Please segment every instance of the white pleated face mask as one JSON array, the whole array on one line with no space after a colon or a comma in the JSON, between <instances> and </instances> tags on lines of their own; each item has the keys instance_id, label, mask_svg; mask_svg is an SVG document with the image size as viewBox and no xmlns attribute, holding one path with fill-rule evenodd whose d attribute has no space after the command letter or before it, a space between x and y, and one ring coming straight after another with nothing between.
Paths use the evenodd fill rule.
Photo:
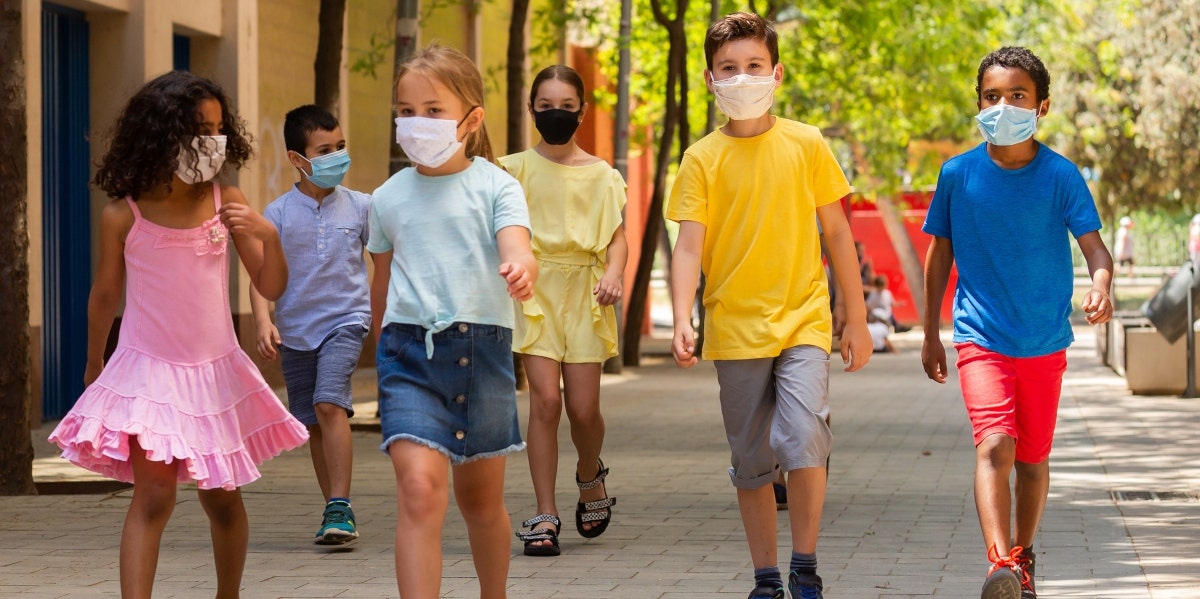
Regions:
<instances>
[{"instance_id":1,"label":"white pleated face mask","mask_svg":"<svg viewBox=\"0 0 1200 599\"><path fill-rule=\"evenodd\" d=\"M453 120L413 116L411 117L396 117L396 141L410 161L418 165L433 168L441 167L455 154L462 145L457 136L458 123Z\"/></svg>"},{"instance_id":2,"label":"white pleated face mask","mask_svg":"<svg viewBox=\"0 0 1200 599\"><path fill-rule=\"evenodd\" d=\"M216 177L224 164L227 140L225 135L216 136L193 136L189 144L196 154L196 163L192 165L190 153L185 148L181 148L178 156L176 174L184 183L193 184L208 181Z\"/></svg>"},{"instance_id":3,"label":"white pleated face mask","mask_svg":"<svg viewBox=\"0 0 1200 599\"><path fill-rule=\"evenodd\" d=\"M773 104L774 93L777 82L773 76L757 76L746 74L741 74L725 79L712 81L712 87L718 108L732 120L747 120L760 117L767 113Z\"/></svg>"}]
</instances>

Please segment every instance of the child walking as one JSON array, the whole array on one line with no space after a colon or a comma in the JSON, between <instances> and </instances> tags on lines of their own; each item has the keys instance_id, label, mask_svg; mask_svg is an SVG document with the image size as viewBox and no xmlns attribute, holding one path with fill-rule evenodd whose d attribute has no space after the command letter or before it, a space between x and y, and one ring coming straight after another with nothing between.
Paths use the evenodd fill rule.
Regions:
<instances>
[{"instance_id":1,"label":"child walking","mask_svg":"<svg viewBox=\"0 0 1200 599\"><path fill-rule=\"evenodd\" d=\"M232 325L228 287L230 238L254 285L268 298L279 298L288 283L287 267L275 228L247 204L240 189L216 181L224 168L241 169L252 153L242 123L231 113L229 102L219 85L182 70L156 77L137 92L120 114L94 182L115 200L103 208L100 225L99 260L89 301L88 354L84 393L50 436L70 462L135 486L120 543L120 587L125 599L151 597L162 534L175 505L178 482L194 482L210 523L216 566L218 599L237 598L248 546L248 523L239 488L261 476L255 465L306 442L305 428L291 417L238 344ZM126 304L117 349L105 364L105 345L124 287Z\"/></svg>"},{"instance_id":2,"label":"child walking","mask_svg":"<svg viewBox=\"0 0 1200 599\"><path fill-rule=\"evenodd\" d=\"M512 350L515 300L530 300L539 269L530 245L529 215L519 183L491 161L493 156L484 125L482 78L476 66L459 51L435 45L418 52L401 67L396 80L396 140L414 167L403 169L373 192L368 246L375 267L371 288L372 326L378 341L377 357L383 449L391 457L397 481L396 577L402 599L433 599L439 595L442 567L441 532L448 505L450 469L457 503L466 523L482 599L505 598L512 530L503 498L505 455L523 449L518 423Z\"/></svg>"},{"instance_id":3,"label":"child walking","mask_svg":"<svg viewBox=\"0 0 1200 599\"><path fill-rule=\"evenodd\" d=\"M667 217L680 223L670 272L675 326L672 348L676 364L687 369L696 363L691 313L699 273L706 273L704 357L715 360L723 419L732 454L730 476L736 489L756 580L750 598L785 599L784 585L777 558L776 504L772 484L780 467L786 472L787 500L792 542L787 588L793 599L821 599L823 588L816 552L832 437L828 424L828 383L833 317L821 255L823 238L838 282L846 319L840 340L845 371L860 370L872 354L855 246L840 201L850 193L850 185L817 128L769 114L775 89L783 77L773 25L755 14L733 13L712 24L705 37L706 80L728 122L686 150L667 209Z\"/></svg>"},{"instance_id":4,"label":"child walking","mask_svg":"<svg viewBox=\"0 0 1200 599\"><path fill-rule=\"evenodd\" d=\"M534 290L535 300L522 303L523 314L518 315L513 350L520 354L529 381L530 401L527 454L537 503L537 515L522 524L531 530L518 532L526 555L555 556L560 554L558 537L561 527L554 495L559 456L558 429L564 401L578 458L575 469L580 496L575 515L576 530L585 538L595 538L607 529L616 499L608 496L604 483L609 470L599 458L606 430L599 403L602 363L617 354L617 333L614 303L620 300L628 252L621 214L626 200L624 182L618 171L578 146L574 135L586 112L585 92L582 78L569 66L555 65L543 69L533 80L528 108L543 139L530 150L500 158L501 165L522 183L534 231L532 244L539 268L539 278Z\"/></svg>"},{"instance_id":5,"label":"child walking","mask_svg":"<svg viewBox=\"0 0 1200 599\"><path fill-rule=\"evenodd\" d=\"M940 310L952 265L958 264L958 284L954 295L953 329L960 383L976 446L975 500L990 567L981 591L984 599L1035 599L1033 546L1049 490L1049 462L1068 347L1074 339L1069 317L1074 279L1069 239L1074 237L1087 263L1093 284L1081 303L1089 324L1108 322L1114 309L1108 294L1114 264L1099 232L1102 225L1090 193L1076 165L1033 139L1038 121L1049 109L1049 74L1041 60L1025 48L1005 47L989 54L980 64L977 77L978 126L986 141L943 164L923 229L933 237L925 264L926 299L922 361L927 377L944 385L948 374L946 353L939 336ZM1010 487L1009 476L1016 469L1015 488ZM1015 501L1015 536L1011 525Z\"/></svg>"},{"instance_id":6,"label":"child walking","mask_svg":"<svg viewBox=\"0 0 1200 599\"><path fill-rule=\"evenodd\" d=\"M300 180L286 193L266 207L264 215L278 230L290 270L290 285L275 304L276 325L271 322L269 302L251 287L251 299L257 330L257 350L265 360L280 358L291 413L308 428L310 451L317 481L325 502L322 523L313 540L320 545L341 545L359 538L350 501L353 448L349 419L354 413L350 380L357 366L371 319L364 247L367 239L370 196L339 185L351 163L344 136L337 120L323 108L306 104L287 113L284 124L284 138L288 159L300 174Z\"/></svg>"}]
</instances>

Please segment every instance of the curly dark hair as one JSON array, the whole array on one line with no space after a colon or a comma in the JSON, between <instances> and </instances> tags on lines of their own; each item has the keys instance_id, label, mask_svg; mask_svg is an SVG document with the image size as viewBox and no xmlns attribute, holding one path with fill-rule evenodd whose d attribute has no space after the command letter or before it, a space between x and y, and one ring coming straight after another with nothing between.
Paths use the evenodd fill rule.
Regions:
<instances>
[{"instance_id":1,"label":"curly dark hair","mask_svg":"<svg viewBox=\"0 0 1200 599\"><path fill-rule=\"evenodd\" d=\"M144 85L129 101L108 134L110 141L107 151L97 164L99 168L92 183L115 199L130 196L134 199L154 187L169 184L178 165L180 149L190 153L193 161L197 158L195 149L187 142L200 131L198 105L204 99L215 99L221 105L222 119L220 134L227 136L224 169L239 170L252 156L250 137L243 122L231 111L231 103L221 87L214 82L186 71L172 71L157 77Z\"/></svg>"},{"instance_id":2,"label":"curly dark hair","mask_svg":"<svg viewBox=\"0 0 1200 599\"><path fill-rule=\"evenodd\" d=\"M977 99L981 99L981 86L984 75L991 67L1018 68L1027 72L1035 83L1035 100L1039 103L1049 98L1050 76L1043 62L1028 49L1021 47L1003 47L988 54L982 61L978 70L976 87Z\"/></svg>"}]
</instances>

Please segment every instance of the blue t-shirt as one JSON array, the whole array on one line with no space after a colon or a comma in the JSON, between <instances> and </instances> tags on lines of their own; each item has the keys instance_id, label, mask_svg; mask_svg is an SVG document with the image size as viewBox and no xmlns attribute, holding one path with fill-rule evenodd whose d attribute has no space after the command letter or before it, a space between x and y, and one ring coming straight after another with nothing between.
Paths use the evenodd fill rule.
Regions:
<instances>
[{"instance_id":1,"label":"blue t-shirt","mask_svg":"<svg viewBox=\"0 0 1200 599\"><path fill-rule=\"evenodd\" d=\"M1066 348L1074 340L1069 320L1074 277L1070 245L1073 238L1102 228L1092 196L1075 164L1040 143L1035 158L1023 168L1008 170L997 166L987 154L985 143L944 163L922 231L951 240L958 271L958 283L953 303L954 342L969 342L1010 357L1042 356Z\"/></svg>"},{"instance_id":2,"label":"blue t-shirt","mask_svg":"<svg viewBox=\"0 0 1200 599\"><path fill-rule=\"evenodd\" d=\"M289 269L288 288L275 303L275 319L283 345L296 350L314 350L335 329L352 325L370 328L369 286L363 249L367 241L370 196L338 185L320 204L294 186L289 191L267 206L263 215L277 228Z\"/></svg>"},{"instance_id":3,"label":"blue t-shirt","mask_svg":"<svg viewBox=\"0 0 1200 599\"><path fill-rule=\"evenodd\" d=\"M446 329L456 321L513 328L515 321L514 301L508 294L506 281L499 274L500 258L496 238L497 231L509 226L531 227L527 206L520 183L500 167L478 156L467 169L447 176L424 176L411 167L399 171L373 192L368 249L372 254L393 251L386 311L381 326L391 323L414 324L430 329L426 337L427 355L432 356L432 334Z\"/></svg>"}]
</instances>

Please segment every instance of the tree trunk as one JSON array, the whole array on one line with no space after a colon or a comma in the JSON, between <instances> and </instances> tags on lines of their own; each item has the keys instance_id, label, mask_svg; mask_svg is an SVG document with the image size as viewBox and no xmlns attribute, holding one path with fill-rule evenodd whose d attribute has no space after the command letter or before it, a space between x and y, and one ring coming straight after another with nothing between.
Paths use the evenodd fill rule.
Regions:
<instances>
[{"instance_id":1,"label":"tree trunk","mask_svg":"<svg viewBox=\"0 0 1200 599\"><path fill-rule=\"evenodd\" d=\"M36 494L32 473L33 452L28 411L30 398L29 281L28 259L29 241L27 226L27 151L24 67L22 51L22 14L20 1L0 2L0 140L5 140L0 145L0 280L5 281L0 290L0 360L0 495L23 495Z\"/></svg>"},{"instance_id":2,"label":"tree trunk","mask_svg":"<svg viewBox=\"0 0 1200 599\"><path fill-rule=\"evenodd\" d=\"M630 293L623 345L623 357L625 366L638 366L640 362L641 326L644 320L652 270L660 233L663 227L663 207L668 169L675 154L672 150L676 136L676 128L682 121L680 115L680 80L684 75L686 44L684 25L688 0L675 0L675 18L667 19L661 9L661 0L652 0L651 5L657 22L668 30L669 40L665 111L662 130L657 151L654 184L633 287Z\"/></svg>"},{"instance_id":3,"label":"tree trunk","mask_svg":"<svg viewBox=\"0 0 1200 599\"><path fill-rule=\"evenodd\" d=\"M875 198L876 206L880 213L881 220L896 254L905 277L918 315L924 314L925 301L924 290L924 276L922 264L892 197L886 194L878 194ZM847 135L846 139L850 145L857 168L872 182L872 187L878 189L883 185L873 174L866 156L867 149L851 135Z\"/></svg>"},{"instance_id":4,"label":"tree trunk","mask_svg":"<svg viewBox=\"0 0 1200 599\"><path fill-rule=\"evenodd\" d=\"M419 29L418 14L419 0L397 0L397 16L395 28L394 58L392 80L394 82L401 66L415 51ZM389 170L389 175L394 174L409 164L407 160L396 143L390 143ZM389 139L395 140L395 126L393 121L391 125L391 135ZM391 105L394 112L395 100L395 89L393 85Z\"/></svg>"},{"instance_id":5,"label":"tree trunk","mask_svg":"<svg viewBox=\"0 0 1200 599\"><path fill-rule=\"evenodd\" d=\"M317 49L314 64L315 83L314 88L314 103L332 114L337 115L340 89L340 73L344 34L344 23L346 0L320 0L318 23L319 28Z\"/></svg>"},{"instance_id":6,"label":"tree trunk","mask_svg":"<svg viewBox=\"0 0 1200 599\"><path fill-rule=\"evenodd\" d=\"M506 153L510 154L519 152L527 148L525 109L526 105L524 100L525 96L526 31L526 27L530 0L513 0L509 28L506 71L507 89L507 136Z\"/></svg>"},{"instance_id":7,"label":"tree trunk","mask_svg":"<svg viewBox=\"0 0 1200 599\"><path fill-rule=\"evenodd\" d=\"M613 165L623 179L628 180L629 116L630 81L632 66L630 47L631 40L632 0L621 0L621 9L619 27L619 58L617 82L617 94L614 119L614 151ZM623 366L622 358L618 355L605 361L602 372L609 374L620 374ZM614 307L616 311L619 334L618 344L624 335L626 321L622 304L627 303L628 299L622 299Z\"/></svg>"}]
</instances>

